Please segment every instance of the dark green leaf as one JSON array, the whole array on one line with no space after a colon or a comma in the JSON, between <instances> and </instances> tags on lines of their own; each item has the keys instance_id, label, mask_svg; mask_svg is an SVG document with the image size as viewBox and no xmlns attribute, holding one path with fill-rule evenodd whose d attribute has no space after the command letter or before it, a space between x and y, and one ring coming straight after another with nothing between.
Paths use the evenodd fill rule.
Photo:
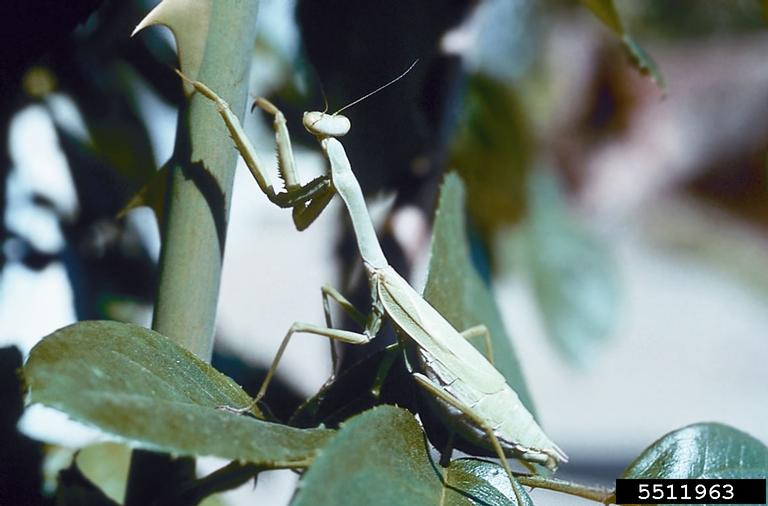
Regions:
<instances>
[{"instance_id":1,"label":"dark green leaf","mask_svg":"<svg viewBox=\"0 0 768 506\"><path fill-rule=\"evenodd\" d=\"M480 504L495 504L499 499L499 491L503 492L505 498L514 497L513 485L522 499L522 506L533 506L533 502L520 484L516 481L512 483L501 465L482 460L466 458L452 461L448 471L449 479L446 481L456 488L465 491ZM489 483L493 487L488 487Z\"/></svg>"},{"instance_id":2,"label":"dark green leaf","mask_svg":"<svg viewBox=\"0 0 768 506\"><path fill-rule=\"evenodd\" d=\"M495 366L505 377L509 385L516 391L526 408L535 415L535 410L518 361L510 340L504 328L499 311L490 289L475 270L470 259L465 225L464 202L464 190L460 178L454 174L448 174L442 186L434 226L428 277L424 292L425 299L437 309L459 331L484 323L491 333ZM479 351L486 351L478 346Z\"/></svg>"},{"instance_id":3,"label":"dark green leaf","mask_svg":"<svg viewBox=\"0 0 768 506\"><path fill-rule=\"evenodd\" d=\"M130 211L138 207L147 206L153 210L158 224L162 224L170 169L168 163L153 174L151 178L147 181L119 212L117 217L122 218Z\"/></svg>"},{"instance_id":4,"label":"dark green leaf","mask_svg":"<svg viewBox=\"0 0 768 506\"><path fill-rule=\"evenodd\" d=\"M116 69L103 68L98 71L92 69L82 72L72 72L71 68L58 70L57 76L61 81L62 90L68 93L77 105L90 137L86 147L89 155L117 172L129 190L134 190L154 173L156 169L152 146L145 122L141 118L137 102L131 99L133 92L130 88L130 81ZM93 64L92 59L88 63L80 62L82 65Z\"/></svg>"},{"instance_id":5,"label":"dark green leaf","mask_svg":"<svg viewBox=\"0 0 768 506\"><path fill-rule=\"evenodd\" d=\"M526 261L534 292L548 335L569 359L585 362L592 357L595 347L607 338L613 327L617 311L617 294L618 290L611 256L602 244L570 216L554 174L543 169L532 172L529 182L529 212L526 225L527 242Z\"/></svg>"},{"instance_id":6,"label":"dark green leaf","mask_svg":"<svg viewBox=\"0 0 768 506\"><path fill-rule=\"evenodd\" d=\"M748 434L726 425L715 423L701 423L688 426L665 435L650 446L624 471L623 478L748 478L768 477L768 448L761 442Z\"/></svg>"},{"instance_id":7,"label":"dark green leaf","mask_svg":"<svg viewBox=\"0 0 768 506\"><path fill-rule=\"evenodd\" d=\"M768 478L768 448L762 442L743 432L726 425L715 423L701 423L688 426L665 435L650 446L624 471L622 477L627 478L702 479L753 478Z\"/></svg>"},{"instance_id":8,"label":"dark green leaf","mask_svg":"<svg viewBox=\"0 0 768 506\"><path fill-rule=\"evenodd\" d=\"M359 504L369 506L387 506L405 504L410 506L433 505L516 505L506 475L500 467L489 463L473 463L458 461L452 463L444 482L442 476L446 471L430 459L425 439L418 423L409 412L392 406L380 406L355 417L344 423L338 433L322 451L301 481L297 494L292 504L296 506L335 506L343 504ZM503 479L506 483L502 489L493 487Z\"/></svg>"},{"instance_id":9,"label":"dark green leaf","mask_svg":"<svg viewBox=\"0 0 768 506\"><path fill-rule=\"evenodd\" d=\"M31 352L24 370L31 403L39 402L65 412L74 419L97 427L117 440L128 442L132 446L184 456L213 456L256 463L271 467L290 467L307 465L317 451L333 434L325 429L301 430L223 411L220 406L245 406L251 402L250 397L231 380L164 336L136 325L114 322L91 321L78 323L57 331L43 339Z\"/></svg>"}]
</instances>

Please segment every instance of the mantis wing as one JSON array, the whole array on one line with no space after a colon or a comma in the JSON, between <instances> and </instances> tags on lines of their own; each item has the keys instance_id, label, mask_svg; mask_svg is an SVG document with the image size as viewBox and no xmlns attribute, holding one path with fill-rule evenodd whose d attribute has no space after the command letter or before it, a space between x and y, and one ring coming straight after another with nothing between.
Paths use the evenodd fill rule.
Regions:
<instances>
[{"instance_id":1,"label":"mantis wing","mask_svg":"<svg viewBox=\"0 0 768 506\"><path fill-rule=\"evenodd\" d=\"M487 395L499 392L507 386L504 378L483 355L470 344L441 314L428 303L392 268L389 267L380 271L378 292L387 314L403 335L415 341L441 377L445 379L452 377L459 379L478 393Z\"/></svg>"},{"instance_id":2,"label":"mantis wing","mask_svg":"<svg viewBox=\"0 0 768 506\"><path fill-rule=\"evenodd\" d=\"M390 267L378 271L378 293L386 312L400 333L416 342L425 365L429 369L427 376L434 375L447 394L472 411L473 415L492 429L510 455L545 464L552 468L567 458L560 448L549 439L500 373L436 310L419 296L411 286ZM475 444L488 447L482 428L477 427L465 416L454 417L454 426L460 434Z\"/></svg>"}]
</instances>

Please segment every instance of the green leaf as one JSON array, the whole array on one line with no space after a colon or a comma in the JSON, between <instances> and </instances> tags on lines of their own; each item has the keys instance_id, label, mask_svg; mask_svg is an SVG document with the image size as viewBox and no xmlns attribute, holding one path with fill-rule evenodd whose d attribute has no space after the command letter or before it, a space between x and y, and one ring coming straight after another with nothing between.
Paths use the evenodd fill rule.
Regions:
<instances>
[{"instance_id":1,"label":"green leaf","mask_svg":"<svg viewBox=\"0 0 768 506\"><path fill-rule=\"evenodd\" d=\"M573 220L569 213L554 173L543 170L532 171L529 181L528 192L529 214L526 221L526 251L525 258L535 297L548 335L568 358L583 363L588 362L598 345L607 338L614 325L617 309L618 290L612 258L602 244L585 229Z\"/></svg>"},{"instance_id":2,"label":"green leaf","mask_svg":"<svg viewBox=\"0 0 768 506\"><path fill-rule=\"evenodd\" d=\"M424 291L424 297L459 331L484 323L491 333L495 365L518 395L525 406L535 417L535 409L512 344L504 328L499 311L490 288L483 281L473 266L469 253L464 210L464 189L460 178L452 173L447 175L442 186L434 226L427 282ZM486 351L478 346L481 352Z\"/></svg>"},{"instance_id":3,"label":"green leaf","mask_svg":"<svg viewBox=\"0 0 768 506\"><path fill-rule=\"evenodd\" d=\"M123 218L131 210L144 206L150 207L153 211L159 227L162 224L169 177L169 165L165 164L149 179L118 213L117 218ZM162 227L160 229L162 233Z\"/></svg>"},{"instance_id":4,"label":"green leaf","mask_svg":"<svg viewBox=\"0 0 768 506\"><path fill-rule=\"evenodd\" d=\"M120 195L134 190L156 170L150 137L145 124L140 116L135 103L127 98L129 94L123 81L105 76L96 84L86 79L72 79L71 75L62 76L62 92L69 94L77 106L87 129L88 140L83 140L69 131L58 116L52 116L61 148L66 158L79 194L88 194L88 178L103 180L108 172L118 176L119 186L110 190Z\"/></svg>"},{"instance_id":5,"label":"green leaf","mask_svg":"<svg viewBox=\"0 0 768 506\"><path fill-rule=\"evenodd\" d=\"M768 447L750 435L727 425L715 423L700 423L691 425L667 434L655 442L640 455L623 473L623 478L667 478L671 479L724 478L759 478L768 477Z\"/></svg>"},{"instance_id":6,"label":"green leaf","mask_svg":"<svg viewBox=\"0 0 768 506\"><path fill-rule=\"evenodd\" d=\"M363 504L367 506L406 504L410 506L433 505L516 505L507 476L500 467L489 463L471 463L456 461L451 464L444 482L442 476L446 471L430 459L423 433L417 421L408 411L391 406L381 406L365 412L345 422L337 434L323 450L301 480L297 494L292 504L296 506L335 506L341 504ZM506 482L504 489L493 487L503 478Z\"/></svg>"},{"instance_id":7,"label":"green leaf","mask_svg":"<svg viewBox=\"0 0 768 506\"><path fill-rule=\"evenodd\" d=\"M103 321L77 323L54 332L34 347L24 368L30 403L41 403L65 412L73 419L97 427L116 440L136 447L184 456L212 456L255 463L269 468L307 466L317 450L327 442L333 432L319 429L297 429L223 411L220 406L247 406L252 399L235 383L169 339L153 331L131 324Z\"/></svg>"},{"instance_id":8,"label":"green leaf","mask_svg":"<svg viewBox=\"0 0 768 506\"><path fill-rule=\"evenodd\" d=\"M644 75L648 75L660 89L665 90L665 82L656 64L650 56L632 37L625 28L613 0L582 0L582 3L606 26L621 38L623 44L634 66Z\"/></svg>"},{"instance_id":9,"label":"green leaf","mask_svg":"<svg viewBox=\"0 0 768 506\"><path fill-rule=\"evenodd\" d=\"M615 33L620 36L624 36L624 30L622 22L614 3L613 0L582 0L582 3L599 19L609 28Z\"/></svg>"},{"instance_id":10,"label":"green leaf","mask_svg":"<svg viewBox=\"0 0 768 506\"><path fill-rule=\"evenodd\" d=\"M649 76L660 89L664 90L666 86L664 79L656 63L646 51L629 34L625 34L622 38L623 43L633 65L639 70L641 74Z\"/></svg>"},{"instance_id":11,"label":"green leaf","mask_svg":"<svg viewBox=\"0 0 768 506\"><path fill-rule=\"evenodd\" d=\"M479 504L497 504L493 501L499 500L498 493L500 490L506 499L514 498L513 485L522 499L522 506L533 506L533 502L523 488L517 481L512 484L502 466L487 461L469 458L453 460L448 470L449 477L446 481L454 487L468 492L471 497L478 500ZM519 504L513 500L511 504ZM488 487L487 484L491 484L493 488Z\"/></svg>"},{"instance_id":12,"label":"green leaf","mask_svg":"<svg viewBox=\"0 0 768 506\"><path fill-rule=\"evenodd\" d=\"M764 478L768 477L768 447L750 435L727 425L715 423L700 423L688 426L665 435L645 450L622 474L622 478L675 479L717 479Z\"/></svg>"},{"instance_id":13,"label":"green leaf","mask_svg":"<svg viewBox=\"0 0 768 506\"><path fill-rule=\"evenodd\" d=\"M456 168L466 187L467 195L467 207L473 223L486 242L491 242L498 227L518 222L524 211L524 183L530 164L532 150L531 127L524 108L516 91L509 85L482 75L477 74L470 77L464 102L464 117L457 129L451 148L450 165Z\"/></svg>"}]
</instances>

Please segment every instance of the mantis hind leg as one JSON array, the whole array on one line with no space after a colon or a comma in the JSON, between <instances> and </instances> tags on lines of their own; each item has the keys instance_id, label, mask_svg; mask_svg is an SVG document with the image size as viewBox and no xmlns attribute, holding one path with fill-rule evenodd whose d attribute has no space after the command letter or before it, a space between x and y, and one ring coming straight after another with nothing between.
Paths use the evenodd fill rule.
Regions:
<instances>
[{"instance_id":1,"label":"mantis hind leg","mask_svg":"<svg viewBox=\"0 0 768 506\"><path fill-rule=\"evenodd\" d=\"M483 344L485 348L485 356L490 363L494 366L493 348L489 329L486 325L480 324L464 330L461 334L464 338L471 342L475 339L480 337L483 338Z\"/></svg>"},{"instance_id":2,"label":"mantis hind leg","mask_svg":"<svg viewBox=\"0 0 768 506\"><path fill-rule=\"evenodd\" d=\"M448 436L448 439L444 448L440 453L440 459L439 463L443 468L447 468L450 464L452 457L454 447L454 443L455 433L451 431Z\"/></svg>"},{"instance_id":3,"label":"mantis hind leg","mask_svg":"<svg viewBox=\"0 0 768 506\"><path fill-rule=\"evenodd\" d=\"M372 396L378 400L380 398L382 389L387 378L396 360L399 353L399 349L397 353L390 353L386 355L384 359L379 365L379 367L370 391ZM401 347L399 343L394 343L385 349L390 350Z\"/></svg>"},{"instance_id":4,"label":"mantis hind leg","mask_svg":"<svg viewBox=\"0 0 768 506\"><path fill-rule=\"evenodd\" d=\"M503 466L510 480L518 504L524 504L523 499L520 495L510 466L499 441L493 430L482 417L478 415L468 406L436 384L426 376L420 373L413 373L412 375L416 382L428 392L452 407L458 410L479 428L485 432L492 446Z\"/></svg>"},{"instance_id":5,"label":"mantis hind leg","mask_svg":"<svg viewBox=\"0 0 768 506\"><path fill-rule=\"evenodd\" d=\"M221 406L221 409L240 414L246 413L252 410L264 396L277 368L277 367L290 340L295 333L305 333L327 337L332 340L336 340L351 344L363 344L370 341L370 337L364 334L324 327L306 323L297 322L292 325L283 339L264 380L257 394L249 405L239 408L235 408L228 406Z\"/></svg>"}]
</instances>

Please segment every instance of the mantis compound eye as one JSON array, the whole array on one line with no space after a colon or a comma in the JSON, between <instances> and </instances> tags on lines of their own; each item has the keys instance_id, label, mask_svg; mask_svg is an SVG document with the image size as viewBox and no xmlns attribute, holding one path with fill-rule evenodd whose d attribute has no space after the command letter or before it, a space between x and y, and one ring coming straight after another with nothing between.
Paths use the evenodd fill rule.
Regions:
<instances>
[{"instance_id":1,"label":"mantis compound eye","mask_svg":"<svg viewBox=\"0 0 768 506\"><path fill-rule=\"evenodd\" d=\"M342 115L332 115L316 111L304 112L303 121L304 126L309 132L318 137L340 137L348 133L351 127L350 119Z\"/></svg>"}]
</instances>

